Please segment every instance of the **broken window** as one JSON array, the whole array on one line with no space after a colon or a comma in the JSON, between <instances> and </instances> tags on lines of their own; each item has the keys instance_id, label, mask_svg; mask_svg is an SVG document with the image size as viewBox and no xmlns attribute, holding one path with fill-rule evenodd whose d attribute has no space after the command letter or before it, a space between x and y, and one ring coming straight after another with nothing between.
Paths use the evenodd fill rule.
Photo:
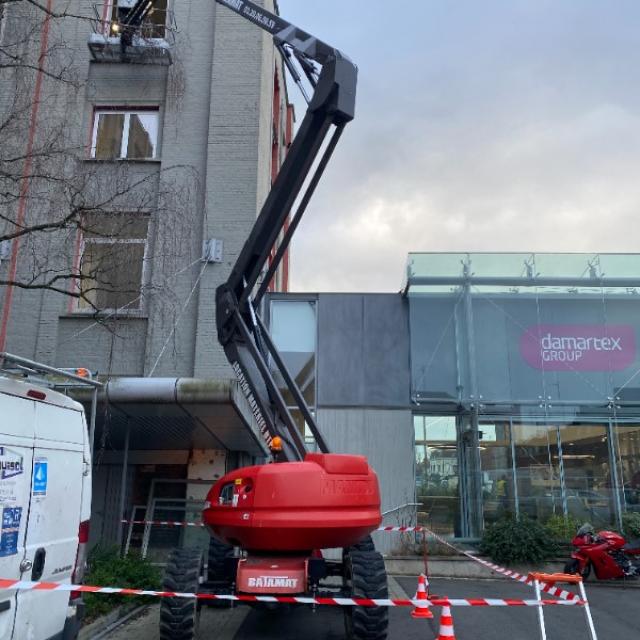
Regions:
<instances>
[{"instance_id":1,"label":"broken window","mask_svg":"<svg viewBox=\"0 0 640 640\"><path fill-rule=\"evenodd\" d=\"M129 111L113 109L99 109L95 110L91 152L91 157L98 159L152 159L156 157L159 115L157 110L135 111Z\"/></svg>"},{"instance_id":2,"label":"broken window","mask_svg":"<svg viewBox=\"0 0 640 640\"><path fill-rule=\"evenodd\" d=\"M117 309L138 310L141 306L145 254L149 217L137 214L96 214L86 216L83 226L83 234L80 261L80 296L77 307L81 310L113 310Z\"/></svg>"}]
</instances>

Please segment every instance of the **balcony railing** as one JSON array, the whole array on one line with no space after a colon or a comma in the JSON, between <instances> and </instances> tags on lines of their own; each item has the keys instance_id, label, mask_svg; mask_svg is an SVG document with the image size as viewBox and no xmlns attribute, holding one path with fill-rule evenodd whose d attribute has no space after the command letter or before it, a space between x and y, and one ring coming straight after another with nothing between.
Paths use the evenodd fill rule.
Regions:
<instances>
[{"instance_id":1,"label":"balcony railing","mask_svg":"<svg viewBox=\"0 0 640 640\"><path fill-rule=\"evenodd\" d=\"M152 15L146 18L139 27L133 28L124 25L115 18L104 14L104 5L93 5L95 17L92 21L93 30L89 37L88 46L95 61L100 62L122 62L126 63L172 65L172 50L175 45L176 25L173 11L154 11Z\"/></svg>"}]
</instances>

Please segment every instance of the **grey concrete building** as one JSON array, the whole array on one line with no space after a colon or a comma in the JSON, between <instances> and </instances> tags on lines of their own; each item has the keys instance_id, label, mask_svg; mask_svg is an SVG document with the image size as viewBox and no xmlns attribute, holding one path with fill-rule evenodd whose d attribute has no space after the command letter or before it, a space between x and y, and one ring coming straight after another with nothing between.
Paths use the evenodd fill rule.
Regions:
<instances>
[{"instance_id":1,"label":"grey concrete building","mask_svg":"<svg viewBox=\"0 0 640 640\"><path fill-rule=\"evenodd\" d=\"M0 79L0 117L13 128L3 130L3 146L27 150L11 178L25 187L3 203L1 279L24 283L54 282L56 287L13 286L0 288L0 349L61 368L83 367L112 382L99 404L95 444L94 539L113 540L124 534L118 524L120 512L156 499L202 500L204 486L227 469L264 453L249 409L216 338L214 292L227 276L267 194L292 138L293 116L280 57L269 36L211 0L180 2L153 0L153 11L132 36L121 23L132 4L130 0L52 2L50 9L68 14L59 18L28 3L11 3L0 17L1 44L20 54L24 63L17 69L4 69ZM14 228L61 220L68 214L71 218L54 229L12 238ZM270 289L288 289L287 259ZM277 12L274 0L264 0L264 7Z\"/></svg>"}]
</instances>

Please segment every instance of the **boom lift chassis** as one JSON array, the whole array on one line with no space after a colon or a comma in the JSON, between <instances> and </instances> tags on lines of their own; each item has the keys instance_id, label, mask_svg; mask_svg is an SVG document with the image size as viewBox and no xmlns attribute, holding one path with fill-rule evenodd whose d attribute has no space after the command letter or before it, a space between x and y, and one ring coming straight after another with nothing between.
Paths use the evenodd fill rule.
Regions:
<instances>
[{"instance_id":1,"label":"boom lift chassis","mask_svg":"<svg viewBox=\"0 0 640 640\"><path fill-rule=\"evenodd\" d=\"M216 315L218 338L252 408L262 434L276 462L303 461L307 453L303 437L295 423L269 366L269 356L279 372L313 436L319 451L328 455L329 449L301 392L279 354L259 313L261 302L343 132L346 125L354 118L357 70L353 62L337 49L248 0L214 0L271 34L285 64L308 103L307 111L256 221L227 280L216 292ZM315 554L308 561L306 594L379 598L387 595L386 573L381 555L376 551L369 536L344 550L341 561L330 562ZM197 549L174 550L167 567L165 588L171 591L225 593L236 588L235 577L241 553L211 537L207 576L203 582L203 557ZM190 639L194 637L195 619L199 601L166 598L161 609L161 639ZM345 614L347 637L357 640L382 640L386 638L387 612L385 608L346 607ZM139 0L126 16L124 26L132 32L139 26L152 5L150 0ZM275 255L268 261L279 239Z\"/></svg>"}]
</instances>

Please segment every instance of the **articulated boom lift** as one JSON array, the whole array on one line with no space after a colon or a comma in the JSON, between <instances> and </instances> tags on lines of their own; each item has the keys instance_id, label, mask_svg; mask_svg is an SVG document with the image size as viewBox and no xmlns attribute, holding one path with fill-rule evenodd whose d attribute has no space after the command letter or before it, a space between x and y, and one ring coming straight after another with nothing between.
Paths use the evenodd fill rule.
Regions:
<instances>
[{"instance_id":1,"label":"articulated boom lift","mask_svg":"<svg viewBox=\"0 0 640 640\"><path fill-rule=\"evenodd\" d=\"M284 595L322 595L373 598L387 598L387 584L383 558L376 551L369 535L381 522L379 489L376 475L363 456L331 454L298 387L279 354L257 310L347 123L354 119L357 67L340 51L248 0L215 0L272 35L283 60L308 103L308 109L269 194L228 279L216 292L216 316L218 337L248 399L274 463L238 469L222 477L209 492L203 518L212 536L209 550L207 574L203 581L201 552L196 549L174 550L167 567L165 587L168 591ZM164 598L161 608L161 639L193 639L197 605L194 601ZM386 608L344 607L347 637L353 640L385 640L388 620ZM319 453L309 453L270 369L268 358L273 362L314 437ZM151 0L139 0L124 19L124 27L134 30L140 26L151 5ZM342 561L325 560L320 549L342 547ZM274 257L268 261L279 239ZM306 92L304 78L312 91Z\"/></svg>"}]
</instances>

